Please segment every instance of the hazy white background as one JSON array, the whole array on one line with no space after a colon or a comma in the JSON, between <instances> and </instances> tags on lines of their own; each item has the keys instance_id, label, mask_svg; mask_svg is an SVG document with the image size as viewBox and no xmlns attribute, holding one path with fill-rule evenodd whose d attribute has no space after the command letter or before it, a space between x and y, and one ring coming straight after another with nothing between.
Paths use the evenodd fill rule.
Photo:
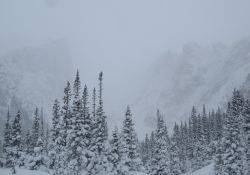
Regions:
<instances>
[{"instance_id":1,"label":"hazy white background","mask_svg":"<svg viewBox=\"0 0 250 175\"><path fill-rule=\"evenodd\" d=\"M124 110L124 105L132 103L137 92L141 90L141 85L142 73L163 54L169 50L177 51L181 50L183 44L190 42L196 42L205 45L217 42L221 42L230 43L241 38L250 35L250 0L244 0L161 0L61 0L24 0L20 1L16 0L0 0L0 54L16 48L20 48L28 46L38 46L51 41L61 39L68 44L73 62L76 68L80 69L82 82L92 86L96 81L97 74L100 70L104 70L105 80L105 103L107 110L110 115L121 115ZM120 110L120 114L116 113Z\"/></svg>"}]
</instances>

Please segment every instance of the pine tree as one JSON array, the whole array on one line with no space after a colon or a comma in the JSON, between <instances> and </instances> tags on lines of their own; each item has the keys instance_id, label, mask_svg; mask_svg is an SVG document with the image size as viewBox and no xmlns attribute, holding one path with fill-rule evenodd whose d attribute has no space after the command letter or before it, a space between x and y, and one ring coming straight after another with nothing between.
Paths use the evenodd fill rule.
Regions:
<instances>
[{"instance_id":1,"label":"pine tree","mask_svg":"<svg viewBox=\"0 0 250 175\"><path fill-rule=\"evenodd\" d=\"M210 138L209 127L209 123L206 111L206 108L204 104L203 106L202 121L202 134L204 138L205 143L204 144L208 145L210 142Z\"/></svg>"},{"instance_id":2,"label":"pine tree","mask_svg":"<svg viewBox=\"0 0 250 175\"><path fill-rule=\"evenodd\" d=\"M19 110L18 112L14 119L12 123L11 137L10 142L10 153L11 165L14 172L15 172L15 166L17 165L19 166L20 164L21 150L22 152L21 147L21 114Z\"/></svg>"},{"instance_id":3,"label":"pine tree","mask_svg":"<svg viewBox=\"0 0 250 175\"><path fill-rule=\"evenodd\" d=\"M150 140L148 134L146 134L144 142L141 145L141 159L143 164L147 171L149 171L149 169L151 158L151 145Z\"/></svg>"},{"instance_id":4,"label":"pine tree","mask_svg":"<svg viewBox=\"0 0 250 175\"><path fill-rule=\"evenodd\" d=\"M187 166L188 171L191 170L191 166L194 158L194 147L195 143L192 124L191 119L192 118L189 118L189 122L187 128L187 135L188 135L186 143L186 152L188 161L186 162L188 163Z\"/></svg>"},{"instance_id":5,"label":"pine tree","mask_svg":"<svg viewBox=\"0 0 250 175\"><path fill-rule=\"evenodd\" d=\"M243 114L244 125L243 123L244 131L244 137L245 145L244 143L245 149L245 161L244 166L245 174L250 174L250 103L247 99L244 105Z\"/></svg>"},{"instance_id":6,"label":"pine tree","mask_svg":"<svg viewBox=\"0 0 250 175\"><path fill-rule=\"evenodd\" d=\"M176 124L175 124L173 132L173 137L171 138L170 147L170 165L170 170L169 174L174 175L180 175L182 173L181 168L181 150L180 146L181 142L180 137L180 133L179 126Z\"/></svg>"},{"instance_id":7,"label":"pine tree","mask_svg":"<svg viewBox=\"0 0 250 175\"><path fill-rule=\"evenodd\" d=\"M83 151L82 128L84 120L82 114L82 103L80 95L81 88L81 84L78 70L76 76L74 83L73 90L73 97L72 112L69 124L69 129L67 137L67 158L68 163L67 172L70 174L75 175L79 175L82 168L83 161L82 157L84 156L82 155Z\"/></svg>"},{"instance_id":8,"label":"pine tree","mask_svg":"<svg viewBox=\"0 0 250 175\"><path fill-rule=\"evenodd\" d=\"M59 138L60 132L60 108L59 101L56 99L53 106L53 110L52 127L50 133L50 137L49 154L49 168L54 169L56 158L56 157L59 153L59 146L61 145L57 145L57 138Z\"/></svg>"},{"instance_id":9,"label":"pine tree","mask_svg":"<svg viewBox=\"0 0 250 175\"><path fill-rule=\"evenodd\" d=\"M96 90L94 87L92 97L92 114L94 120L96 117Z\"/></svg>"},{"instance_id":10,"label":"pine tree","mask_svg":"<svg viewBox=\"0 0 250 175\"><path fill-rule=\"evenodd\" d=\"M188 127L186 122L181 122L181 128L180 149L180 153L181 151L180 155L181 169L182 173L186 173L188 170L187 163L188 165L187 160L188 162L187 155L187 147L188 149L187 145L189 144L188 140L189 142L188 135Z\"/></svg>"},{"instance_id":11,"label":"pine tree","mask_svg":"<svg viewBox=\"0 0 250 175\"><path fill-rule=\"evenodd\" d=\"M169 174L170 172L170 159L169 150L170 144L169 139L166 128L165 123L162 116L160 114L159 109L157 112L157 129L155 133L155 144L153 152L153 158L152 158L150 174L155 175L162 175Z\"/></svg>"},{"instance_id":12,"label":"pine tree","mask_svg":"<svg viewBox=\"0 0 250 175\"><path fill-rule=\"evenodd\" d=\"M220 140L222 138L223 126L223 113L222 115L221 110L222 109L218 108L216 113L215 116L216 114L215 121L215 140Z\"/></svg>"},{"instance_id":13,"label":"pine tree","mask_svg":"<svg viewBox=\"0 0 250 175\"><path fill-rule=\"evenodd\" d=\"M132 114L129 106L127 106L125 117L123 124L122 135L123 139L122 140L122 147L123 159L123 163L126 168L128 172L137 171L139 171L141 168L141 162L139 158L138 148L137 141L137 137L135 132L134 123L132 118Z\"/></svg>"},{"instance_id":14,"label":"pine tree","mask_svg":"<svg viewBox=\"0 0 250 175\"><path fill-rule=\"evenodd\" d=\"M97 130L97 141L96 139L98 149L98 153L105 151L105 145L108 137L107 128L106 116L105 116L103 108L103 73L101 72L98 79L99 80L98 105L96 113L97 120L96 118Z\"/></svg>"},{"instance_id":15,"label":"pine tree","mask_svg":"<svg viewBox=\"0 0 250 175\"><path fill-rule=\"evenodd\" d=\"M40 136L40 124L38 112L38 108L36 108L34 113L34 117L32 127L32 139L31 143L33 151L34 151L34 149L37 145L38 139Z\"/></svg>"},{"instance_id":16,"label":"pine tree","mask_svg":"<svg viewBox=\"0 0 250 175\"><path fill-rule=\"evenodd\" d=\"M195 142L197 139L197 126L198 128L197 123L198 125L197 118L197 112L194 106L193 107L191 112L190 123L191 121L190 126L190 128L192 132L192 136Z\"/></svg>"},{"instance_id":17,"label":"pine tree","mask_svg":"<svg viewBox=\"0 0 250 175\"><path fill-rule=\"evenodd\" d=\"M89 172L93 174L106 174L109 172L108 157L108 133L106 117L104 112L103 105L103 74L101 71L98 78L99 82L98 97L98 102L94 120L93 129L92 150L95 154L91 161L92 167L90 167Z\"/></svg>"},{"instance_id":18,"label":"pine tree","mask_svg":"<svg viewBox=\"0 0 250 175\"><path fill-rule=\"evenodd\" d=\"M244 103L244 101L243 97L240 93L240 92L236 90L233 92L233 96L231 101L228 106L227 113L225 120L224 130L224 134L222 146L223 150L222 156L223 164L222 170L223 174L227 175L240 174L244 174L243 162L245 161L243 160L244 154L244 148L242 140L242 114L241 116Z\"/></svg>"},{"instance_id":19,"label":"pine tree","mask_svg":"<svg viewBox=\"0 0 250 175\"><path fill-rule=\"evenodd\" d=\"M30 169L35 170L39 169L44 166L45 166L45 162L44 147L44 143L41 134L41 123L40 118L38 112L38 108L35 109L33 124L32 126L31 147L32 147L31 160L29 160L29 165Z\"/></svg>"},{"instance_id":20,"label":"pine tree","mask_svg":"<svg viewBox=\"0 0 250 175\"><path fill-rule=\"evenodd\" d=\"M82 133L81 137L83 142L83 146L82 144L84 150L83 157L84 155L85 163L84 168L88 171L91 164L91 159L93 158L94 154L92 151L92 146L93 140L92 142L93 131L92 133L93 126L93 122L91 118L89 106L89 101L88 96L89 98L87 86L85 84L82 98L82 116L83 120L82 127Z\"/></svg>"},{"instance_id":21,"label":"pine tree","mask_svg":"<svg viewBox=\"0 0 250 175\"><path fill-rule=\"evenodd\" d=\"M65 87L64 90L63 103L60 114L61 118L59 125L59 135L55 142L57 146L58 152L57 156L55 157L54 170L53 174L56 175L67 174L67 167L68 163L67 154L67 137L71 128L71 119L70 121L71 115L71 101L72 95L71 90L71 86L69 82L67 82Z\"/></svg>"},{"instance_id":22,"label":"pine tree","mask_svg":"<svg viewBox=\"0 0 250 175\"><path fill-rule=\"evenodd\" d=\"M92 125L91 116L90 114L88 97L88 90L86 85L85 85L82 98L82 114L84 121L83 119L84 124L83 122L84 136L83 135L84 142L84 146L89 149L89 148L91 145L91 141L92 131L91 133Z\"/></svg>"},{"instance_id":23,"label":"pine tree","mask_svg":"<svg viewBox=\"0 0 250 175\"><path fill-rule=\"evenodd\" d=\"M5 165L6 167L10 167L11 166L10 157L10 147L11 135L11 131L10 116L9 108L8 110L6 120L4 131L4 139L3 150L3 154L5 157Z\"/></svg>"},{"instance_id":24,"label":"pine tree","mask_svg":"<svg viewBox=\"0 0 250 175\"><path fill-rule=\"evenodd\" d=\"M205 154L204 147L203 142L204 144L204 138L202 134L202 120L200 114L198 114L198 115L195 122L196 127L196 131L195 135L196 135L195 139L194 152L193 151L194 158L192 162L192 169L195 170L200 169L204 164L204 160L206 159Z\"/></svg>"},{"instance_id":25,"label":"pine tree","mask_svg":"<svg viewBox=\"0 0 250 175\"><path fill-rule=\"evenodd\" d=\"M109 161L111 162L112 168L112 173L115 175L120 175L122 170L121 167L122 169L121 165L122 166L121 162L122 158L121 143L120 136L118 130L118 129L116 126L115 129L112 134L112 138L110 142L111 148L110 154L109 157Z\"/></svg>"}]
</instances>

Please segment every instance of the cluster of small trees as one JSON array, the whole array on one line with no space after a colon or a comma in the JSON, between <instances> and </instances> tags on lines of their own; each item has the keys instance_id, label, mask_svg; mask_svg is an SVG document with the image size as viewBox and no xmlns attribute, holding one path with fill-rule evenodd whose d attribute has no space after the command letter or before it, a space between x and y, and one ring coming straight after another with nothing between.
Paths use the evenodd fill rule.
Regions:
<instances>
[{"instance_id":1,"label":"cluster of small trees","mask_svg":"<svg viewBox=\"0 0 250 175\"><path fill-rule=\"evenodd\" d=\"M199 169L215 161L215 169L217 175L224 175L238 174L245 175L250 174L250 104L240 93L239 91L235 90L231 100L228 104L227 112L223 112L219 107L216 112L214 111L207 113L204 105L202 114L197 114L197 110L193 106L188 122L183 122L179 125L175 123L172 136L169 136L162 116L158 110L157 114L157 126L156 130L152 132L150 138L147 134L141 145L141 155L142 161L149 174L155 175L164 173L176 175Z\"/></svg>"},{"instance_id":2,"label":"cluster of small trees","mask_svg":"<svg viewBox=\"0 0 250 175\"><path fill-rule=\"evenodd\" d=\"M11 168L13 173L15 173L15 166L24 166L27 168L34 170L45 166L47 149L48 140L47 138L48 132L45 132L44 121L43 123L42 114L38 115L39 111L37 107L34 114L34 121L33 119L32 129L29 131L25 131L22 127L22 116L19 110L11 122L11 118L9 110L7 114L7 118L4 131L4 135L3 154L4 156L2 160L2 164L6 167Z\"/></svg>"},{"instance_id":3,"label":"cluster of small trees","mask_svg":"<svg viewBox=\"0 0 250 175\"><path fill-rule=\"evenodd\" d=\"M35 111L32 128L25 137L21 128L21 115L19 111L10 127L9 115L8 115L5 129L4 154L4 166L12 168L15 174L15 166L24 166L32 170L43 169L47 170L56 175L72 175L89 174L102 175L106 174L113 175L127 175L135 171L140 171L143 169L139 154L139 143L137 138L130 108L127 107L122 128L120 132L115 127L110 140L108 137L107 119L103 107L103 76L102 71L99 75L98 91L93 89L92 97L90 102L88 90L86 85L82 88L78 71L72 88L70 82L67 82L64 92L63 100L61 106L59 100L55 100L53 107L52 127L45 132L43 121L39 115L38 108Z\"/></svg>"}]
</instances>

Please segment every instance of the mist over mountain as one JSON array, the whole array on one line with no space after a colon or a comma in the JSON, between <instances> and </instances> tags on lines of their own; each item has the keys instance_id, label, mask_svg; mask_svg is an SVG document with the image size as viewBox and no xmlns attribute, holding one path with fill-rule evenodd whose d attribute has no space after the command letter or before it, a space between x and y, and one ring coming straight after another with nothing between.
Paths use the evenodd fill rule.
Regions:
<instances>
[{"instance_id":1,"label":"mist over mountain","mask_svg":"<svg viewBox=\"0 0 250 175\"><path fill-rule=\"evenodd\" d=\"M63 92L61 91L72 72L72 64L67 45L63 40L59 40L39 46L27 47L11 51L1 56L0 57L0 64L1 70L0 79L1 83L0 92L0 116L1 130L7 114L8 107L10 108L11 114L13 117L19 109L22 111L24 119L23 123L27 125L30 120L30 118L33 114L35 106L42 110L43 109L45 121L50 121L51 105L55 99L59 97Z\"/></svg>"},{"instance_id":2,"label":"mist over mountain","mask_svg":"<svg viewBox=\"0 0 250 175\"><path fill-rule=\"evenodd\" d=\"M142 118L138 118L138 122L143 123L147 126L148 129L152 128L155 124L154 117L157 109L161 109L165 115L168 126L173 126L174 122L187 119L193 105L194 105L201 109L202 104L206 104L209 110L219 105L223 107L230 96L234 88L241 88L247 77L250 72L250 38L245 38L231 45L227 45L220 43L214 44L210 46L202 46L196 43L191 43L184 45L181 53L174 53L168 52L153 64L145 76L147 79L145 82L143 91L134 104L138 114L141 114Z\"/></svg>"}]
</instances>

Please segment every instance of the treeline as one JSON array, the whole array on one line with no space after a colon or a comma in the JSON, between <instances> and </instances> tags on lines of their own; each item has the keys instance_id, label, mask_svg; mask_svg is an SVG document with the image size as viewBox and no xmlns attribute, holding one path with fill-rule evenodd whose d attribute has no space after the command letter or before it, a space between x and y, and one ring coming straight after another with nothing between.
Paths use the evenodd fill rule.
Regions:
<instances>
[{"instance_id":1,"label":"treeline","mask_svg":"<svg viewBox=\"0 0 250 175\"><path fill-rule=\"evenodd\" d=\"M192 108L191 114L187 122L182 122L179 124L175 124L172 135L168 136L167 128L162 116L158 110L157 115L157 126L156 130L152 132L150 136L146 135L145 139L141 144L141 159L148 173L152 175L162 174L179 175L188 172L197 170L211 163L215 164L214 168L215 168L216 175L250 175L250 102L244 98L238 90L235 90L226 110L224 112L220 107L215 111L213 110L207 113L204 105L202 113L198 113L195 107Z\"/></svg>"},{"instance_id":2,"label":"treeline","mask_svg":"<svg viewBox=\"0 0 250 175\"><path fill-rule=\"evenodd\" d=\"M110 140L108 136L107 120L103 107L103 73L99 73L99 78L98 91L94 87L90 100L88 89L86 85L82 88L78 71L72 86L68 81L64 90L64 95L61 102L56 99L53 108L53 113L51 129L45 131L42 120L38 113L38 109L35 110L32 128L27 133L25 137L22 137L24 131L21 127L21 112L17 114L13 121L10 121L10 115L8 115L4 132L4 156L2 160L2 165L12 169L13 174L16 172L15 167L24 167L33 170L44 170L56 175L78 175L82 174L97 175L127 175L134 172L144 170L140 159L139 150L139 144L136 133L131 111L128 105L124 120L123 125L119 132L116 127L112 133Z\"/></svg>"},{"instance_id":3,"label":"treeline","mask_svg":"<svg viewBox=\"0 0 250 175\"><path fill-rule=\"evenodd\" d=\"M24 167L33 170L43 170L55 175L131 175L137 172L145 172L151 175L179 175L197 170L213 162L216 175L250 175L250 102L237 90L234 91L226 109L219 108L208 112L204 105L200 114L195 107L192 108L190 116L187 121L174 124L173 131L169 135L163 115L158 109L157 114L157 126L151 134L146 136L142 142L139 142L136 133L131 110L129 106L126 108L124 120L121 128L114 128L111 134L108 134L107 117L104 110L103 103L103 72L99 74L97 91L94 87L90 94L86 85L82 86L78 70L75 79L73 83L67 82L63 92L62 100L55 100L52 110L52 123L51 127L45 127L42 113L36 108L34 112L32 127L28 130L22 129L22 115L20 111L13 118L8 111L4 132L3 158L1 158L0 165L4 167L11 168L13 174L17 173L15 167Z\"/></svg>"}]
</instances>

